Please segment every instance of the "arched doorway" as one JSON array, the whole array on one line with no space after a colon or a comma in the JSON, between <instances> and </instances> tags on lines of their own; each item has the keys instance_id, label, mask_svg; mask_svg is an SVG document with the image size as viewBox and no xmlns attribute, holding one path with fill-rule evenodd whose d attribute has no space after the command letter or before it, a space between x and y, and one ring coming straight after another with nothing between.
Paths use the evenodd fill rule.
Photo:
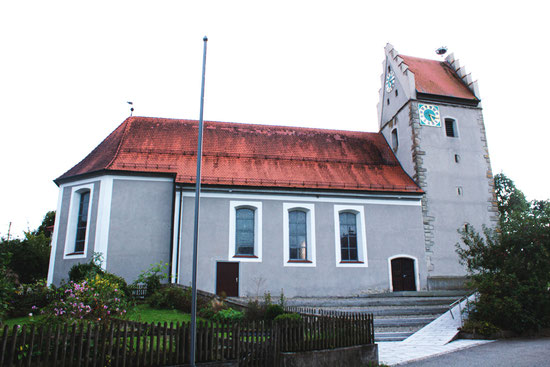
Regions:
<instances>
[{"instance_id":1,"label":"arched doorway","mask_svg":"<svg viewBox=\"0 0 550 367\"><path fill-rule=\"evenodd\" d=\"M415 270L415 262L413 259L404 257L399 257L391 260L391 264L392 284L393 291L416 291Z\"/></svg>"}]
</instances>

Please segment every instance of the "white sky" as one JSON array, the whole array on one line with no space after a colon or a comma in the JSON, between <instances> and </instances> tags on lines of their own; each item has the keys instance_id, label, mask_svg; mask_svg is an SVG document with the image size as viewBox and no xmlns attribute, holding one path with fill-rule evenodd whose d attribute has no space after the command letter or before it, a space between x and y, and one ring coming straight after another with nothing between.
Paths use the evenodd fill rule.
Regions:
<instances>
[{"instance_id":1,"label":"white sky","mask_svg":"<svg viewBox=\"0 0 550 367\"><path fill-rule=\"evenodd\" d=\"M137 116L198 119L203 36L209 36L207 63L205 114L207 120L377 131L377 105L385 43L390 42L401 54L438 59L433 50L445 44L479 83L494 174L504 171L530 199L550 198L547 139L550 135L549 114L536 112L549 104L547 88L550 84L547 11L542 9L542 2L526 1L516 2L448 1L378 1L375 6L365 1L280 1L127 1L1 1L0 7L0 236L6 237L10 221L12 235L21 236L23 230L37 228L47 210L56 210L58 189L52 181L80 161L129 115L128 101L134 101Z\"/></svg>"}]
</instances>

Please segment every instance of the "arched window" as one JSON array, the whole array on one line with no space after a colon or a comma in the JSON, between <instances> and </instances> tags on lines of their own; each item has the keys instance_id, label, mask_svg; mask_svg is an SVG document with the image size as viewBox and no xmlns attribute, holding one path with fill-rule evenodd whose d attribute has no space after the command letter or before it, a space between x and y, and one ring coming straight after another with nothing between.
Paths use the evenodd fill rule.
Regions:
<instances>
[{"instance_id":1,"label":"arched window","mask_svg":"<svg viewBox=\"0 0 550 367\"><path fill-rule=\"evenodd\" d=\"M339 214L340 232L341 256L341 261L358 261L357 235L357 228L356 213L343 212Z\"/></svg>"},{"instance_id":2,"label":"arched window","mask_svg":"<svg viewBox=\"0 0 550 367\"><path fill-rule=\"evenodd\" d=\"M255 223L255 215L254 210L247 208L238 208L236 211L236 224L235 235L236 233L235 243L236 247L235 252L236 255L254 255L254 249L255 235L254 231Z\"/></svg>"},{"instance_id":3,"label":"arched window","mask_svg":"<svg viewBox=\"0 0 550 367\"><path fill-rule=\"evenodd\" d=\"M228 260L242 262L262 262L262 203L251 201L230 201L229 222Z\"/></svg>"},{"instance_id":4,"label":"arched window","mask_svg":"<svg viewBox=\"0 0 550 367\"><path fill-rule=\"evenodd\" d=\"M445 124L446 136L449 137L457 137L457 131L456 120L449 118L445 118Z\"/></svg>"},{"instance_id":5,"label":"arched window","mask_svg":"<svg viewBox=\"0 0 550 367\"><path fill-rule=\"evenodd\" d=\"M399 144L398 139L398 135L397 128L394 128L391 133L391 142L393 151L396 152L398 149Z\"/></svg>"},{"instance_id":6,"label":"arched window","mask_svg":"<svg viewBox=\"0 0 550 367\"><path fill-rule=\"evenodd\" d=\"M283 254L284 266L295 267L316 267L315 215L315 204L311 203L299 203L293 202L291 203L283 203Z\"/></svg>"},{"instance_id":7,"label":"arched window","mask_svg":"<svg viewBox=\"0 0 550 367\"><path fill-rule=\"evenodd\" d=\"M289 260L308 260L307 247L307 213L300 210L290 210L288 216L289 214Z\"/></svg>"},{"instance_id":8,"label":"arched window","mask_svg":"<svg viewBox=\"0 0 550 367\"><path fill-rule=\"evenodd\" d=\"M334 205L335 251L335 261L337 267L368 267L367 254L367 246L365 222L364 206L360 205Z\"/></svg>"},{"instance_id":9,"label":"arched window","mask_svg":"<svg viewBox=\"0 0 550 367\"><path fill-rule=\"evenodd\" d=\"M76 226L76 237L75 242L74 253L83 253L85 248L87 227L88 221L88 213L90 194L90 190L80 191L79 207L78 210L78 214Z\"/></svg>"}]
</instances>

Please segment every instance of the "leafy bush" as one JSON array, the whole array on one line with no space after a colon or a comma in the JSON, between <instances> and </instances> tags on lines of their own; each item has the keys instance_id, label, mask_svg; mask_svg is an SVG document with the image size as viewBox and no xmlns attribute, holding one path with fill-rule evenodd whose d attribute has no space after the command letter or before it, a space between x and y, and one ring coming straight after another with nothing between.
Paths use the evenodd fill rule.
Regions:
<instances>
[{"instance_id":1,"label":"leafy bush","mask_svg":"<svg viewBox=\"0 0 550 367\"><path fill-rule=\"evenodd\" d=\"M252 321L258 321L263 319L264 318L265 310L258 300L250 300L247 305L247 307L245 313L246 319Z\"/></svg>"},{"instance_id":2,"label":"leafy bush","mask_svg":"<svg viewBox=\"0 0 550 367\"><path fill-rule=\"evenodd\" d=\"M274 320L277 321L282 321L287 320L294 321L298 321L302 319L300 315L296 313L285 313L277 316Z\"/></svg>"},{"instance_id":3,"label":"leafy bush","mask_svg":"<svg viewBox=\"0 0 550 367\"><path fill-rule=\"evenodd\" d=\"M88 263L80 263L73 265L69 271L68 276L69 274L69 280L78 283L90 278L94 278L98 274L102 274L104 273L100 266L96 264L92 261Z\"/></svg>"},{"instance_id":4,"label":"leafy bush","mask_svg":"<svg viewBox=\"0 0 550 367\"><path fill-rule=\"evenodd\" d=\"M7 266L7 264L9 261L9 255L5 257L0 257L0 274L2 274L0 277L0 320L2 320L7 314L10 308L10 304L15 292L15 276Z\"/></svg>"},{"instance_id":5,"label":"leafy bush","mask_svg":"<svg viewBox=\"0 0 550 367\"><path fill-rule=\"evenodd\" d=\"M47 286L45 278L43 279L31 284L22 284L15 290L10 305L9 317L19 317L28 315L33 313L33 309L45 307L50 301L55 293L54 289Z\"/></svg>"},{"instance_id":6,"label":"leafy bush","mask_svg":"<svg viewBox=\"0 0 550 367\"><path fill-rule=\"evenodd\" d=\"M522 332L550 326L550 201L539 201L527 202L524 196L506 176L500 174L495 177L495 186L500 217L498 230L484 228L483 235L476 232L469 225L461 232L463 245L457 244L457 252L462 263L466 265L470 275L472 286L477 289L480 295L474 310L470 315L471 321L486 322L502 329Z\"/></svg>"},{"instance_id":7,"label":"leafy bush","mask_svg":"<svg viewBox=\"0 0 550 367\"><path fill-rule=\"evenodd\" d=\"M128 306L128 302L124 293L119 287L118 283L97 273L94 278L77 283L72 281L59 287L56 292L56 296L52 302L39 311L45 316L40 321L46 324L69 323L73 323L83 320L105 322L112 318L125 318ZM34 308L38 311L38 306Z\"/></svg>"},{"instance_id":8,"label":"leafy bush","mask_svg":"<svg viewBox=\"0 0 550 367\"><path fill-rule=\"evenodd\" d=\"M243 312L232 309L228 308L230 309L225 309L218 312L213 316L213 320L218 321L228 321L233 322L242 320L244 318L244 314Z\"/></svg>"},{"instance_id":9,"label":"leafy bush","mask_svg":"<svg viewBox=\"0 0 550 367\"><path fill-rule=\"evenodd\" d=\"M152 264L148 270L142 271L134 283L136 285L141 284L145 284L147 288L147 293L148 297L152 295L161 288L161 281L169 278L167 271L168 264L159 262L159 263Z\"/></svg>"},{"instance_id":10,"label":"leafy bush","mask_svg":"<svg viewBox=\"0 0 550 367\"><path fill-rule=\"evenodd\" d=\"M176 309L187 313L191 313L192 297L191 289L172 285L164 286L147 298L147 302L152 308L169 309ZM205 309L209 307L209 300L203 297L197 297L197 310Z\"/></svg>"},{"instance_id":11,"label":"leafy bush","mask_svg":"<svg viewBox=\"0 0 550 367\"><path fill-rule=\"evenodd\" d=\"M105 279L110 281L112 284L116 285L118 289L122 291L129 300L132 296L132 292L125 279L115 274L108 272L102 272L104 273L100 276Z\"/></svg>"},{"instance_id":12,"label":"leafy bush","mask_svg":"<svg viewBox=\"0 0 550 367\"><path fill-rule=\"evenodd\" d=\"M279 315L285 313L284 307L285 298L282 289L279 301L277 304L272 303L272 295L268 292L264 292L263 302L261 302L257 299L248 301L247 308L245 314L247 320L254 321L264 320L269 321L273 320Z\"/></svg>"},{"instance_id":13,"label":"leafy bush","mask_svg":"<svg viewBox=\"0 0 550 367\"><path fill-rule=\"evenodd\" d=\"M213 319L216 314L216 312L212 307L208 306L199 309L198 314L201 317L207 319Z\"/></svg>"},{"instance_id":14,"label":"leafy bush","mask_svg":"<svg viewBox=\"0 0 550 367\"><path fill-rule=\"evenodd\" d=\"M176 309L180 310L184 312L191 312L191 291L178 287L172 286L168 286L159 289L150 296L148 297L147 301L150 306L155 308L168 309Z\"/></svg>"},{"instance_id":15,"label":"leafy bush","mask_svg":"<svg viewBox=\"0 0 550 367\"><path fill-rule=\"evenodd\" d=\"M273 320L277 317L285 313L284 309L281 305L277 304L271 304L266 306L264 317L265 320L269 321Z\"/></svg>"},{"instance_id":16,"label":"leafy bush","mask_svg":"<svg viewBox=\"0 0 550 367\"><path fill-rule=\"evenodd\" d=\"M489 322L485 321L478 321L469 319L463 324L465 325L459 329L463 332L474 334L479 334L485 336L489 336L498 332L499 328Z\"/></svg>"}]
</instances>

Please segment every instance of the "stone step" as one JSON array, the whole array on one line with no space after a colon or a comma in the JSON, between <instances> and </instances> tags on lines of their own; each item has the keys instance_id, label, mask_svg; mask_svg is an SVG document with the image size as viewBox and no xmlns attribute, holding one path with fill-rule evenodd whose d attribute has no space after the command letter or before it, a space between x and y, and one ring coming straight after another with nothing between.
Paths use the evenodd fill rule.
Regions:
<instances>
[{"instance_id":1,"label":"stone step","mask_svg":"<svg viewBox=\"0 0 550 367\"><path fill-rule=\"evenodd\" d=\"M360 307L365 308L377 306L438 306L448 306L458 299L455 297L384 297L376 298L371 297L367 298L296 298L286 300L286 306L325 308L339 308Z\"/></svg>"},{"instance_id":2,"label":"stone step","mask_svg":"<svg viewBox=\"0 0 550 367\"><path fill-rule=\"evenodd\" d=\"M380 298L389 297L387 298L396 297L451 297L460 298L472 292L468 290L441 290L439 291L410 291L392 292L378 293L368 294L357 296L363 298L370 298L368 297L376 298Z\"/></svg>"},{"instance_id":3,"label":"stone step","mask_svg":"<svg viewBox=\"0 0 550 367\"><path fill-rule=\"evenodd\" d=\"M394 332L376 332L375 330L375 341L377 342L392 341L401 341L407 338L415 332L402 332L398 331Z\"/></svg>"},{"instance_id":4,"label":"stone step","mask_svg":"<svg viewBox=\"0 0 550 367\"><path fill-rule=\"evenodd\" d=\"M411 306L372 306L367 308L363 307L321 307L319 308L328 311L358 312L365 313L371 313L375 316L397 316L420 315L439 315L449 310L448 305L420 306L413 305Z\"/></svg>"},{"instance_id":5,"label":"stone step","mask_svg":"<svg viewBox=\"0 0 550 367\"><path fill-rule=\"evenodd\" d=\"M377 318L374 319L374 324L375 328L380 327L421 327L429 323L435 319L435 317L430 318L389 318L385 319Z\"/></svg>"}]
</instances>

